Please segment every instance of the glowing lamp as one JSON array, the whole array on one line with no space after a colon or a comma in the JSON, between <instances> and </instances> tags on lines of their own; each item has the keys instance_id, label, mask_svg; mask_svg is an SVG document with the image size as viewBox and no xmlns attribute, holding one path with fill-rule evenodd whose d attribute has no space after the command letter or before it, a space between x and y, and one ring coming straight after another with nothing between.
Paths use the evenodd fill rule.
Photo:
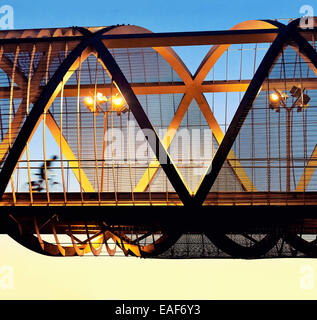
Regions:
<instances>
[{"instance_id":1,"label":"glowing lamp","mask_svg":"<svg viewBox=\"0 0 317 320\"><path fill-rule=\"evenodd\" d=\"M279 95L276 93L272 93L270 96L270 97L271 102L275 103L273 102L278 102L280 99Z\"/></svg>"},{"instance_id":2,"label":"glowing lamp","mask_svg":"<svg viewBox=\"0 0 317 320\"><path fill-rule=\"evenodd\" d=\"M84 102L84 104L88 107L90 107L94 105L94 101L92 97L88 96L89 97L85 97Z\"/></svg>"},{"instance_id":3,"label":"glowing lamp","mask_svg":"<svg viewBox=\"0 0 317 320\"><path fill-rule=\"evenodd\" d=\"M102 93L98 92L96 96L97 100L99 103L103 103L107 101L106 95L105 97Z\"/></svg>"},{"instance_id":4,"label":"glowing lamp","mask_svg":"<svg viewBox=\"0 0 317 320\"><path fill-rule=\"evenodd\" d=\"M116 94L116 95L112 97L111 102L112 100L112 110L117 112L117 115L120 116L122 112L123 113L125 113L129 110L128 109L125 105L125 101L120 95Z\"/></svg>"},{"instance_id":5,"label":"glowing lamp","mask_svg":"<svg viewBox=\"0 0 317 320\"><path fill-rule=\"evenodd\" d=\"M114 96L112 99L112 103L114 108L120 108L124 105L124 101L122 97L118 96Z\"/></svg>"},{"instance_id":6,"label":"glowing lamp","mask_svg":"<svg viewBox=\"0 0 317 320\"><path fill-rule=\"evenodd\" d=\"M278 112L280 111L281 99L283 97L276 92L274 92L270 94L269 98L270 102L269 106L270 108L276 110L274 111Z\"/></svg>"},{"instance_id":7,"label":"glowing lamp","mask_svg":"<svg viewBox=\"0 0 317 320\"><path fill-rule=\"evenodd\" d=\"M84 103L86 107L87 107L90 112L94 112L95 110L94 99L92 97L88 96L84 98Z\"/></svg>"}]
</instances>

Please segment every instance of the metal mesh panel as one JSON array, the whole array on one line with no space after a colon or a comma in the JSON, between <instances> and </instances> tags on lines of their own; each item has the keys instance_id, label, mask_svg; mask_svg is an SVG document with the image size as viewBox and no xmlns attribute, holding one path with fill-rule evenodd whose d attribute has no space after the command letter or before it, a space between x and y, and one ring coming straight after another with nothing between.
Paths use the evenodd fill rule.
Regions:
<instances>
[{"instance_id":1,"label":"metal mesh panel","mask_svg":"<svg viewBox=\"0 0 317 320\"><path fill-rule=\"evenodd\" d=\"M228 156L228 162L232 164L233 172L243 169L252 183L254 191L277 192L314 190L316 176L311 174L315 169L314 161L315 157L316 135L315 125L317 118L316 108L317 104L317 97L316 90L311 89L311 83L316 76L311 69L311 63L307 63L292 47L286 47L277 60L271 71L242 126L233 146L232 150L238 162ZM302 96L297 99L292 92L294 86L301 89L302 94L306 94L310 97L309 106L300 107ZM272 94L282 94L285 105L274 108L272 104ZM221 177L216 179L216 185Z\"/></svg>"},{"instance_id":2,"label":"metal mesh panel","mask_svg":"<svg viewBox=\"0 0 317 320\"><path fill-rule=\"evenodd\" d=\"M117 63L127 79L131 83L136 83L165 82L169 81L174 82L180 82L182 81L175 71L164 59L158 52L151 48L125 48L121 49L112 49L111 52Z\"/></svg>"},{"instance_id":3,"label":"metal mesh panel","mask_svg":"<svg viewBox=\"0 0 317 320\"><path fill-rule=\"evenodd\" d=\"M35 102L41 94L44 86L55 72L63 60L78 42L62 43L54 43L44 42L39 44L15 46L14 51L11 45L1 47L2 53L0 61L1 74L0 77L2 96L0 107L0 139L1 144L0 149L0 165L2 165L8 152L8 148L13 144L18 133L24 122L26 116L31 110Z\"/></svg>"},{"instance_id":4,"label":"metal mesh panel","mask_svg":"<svg viewBox=\"0 0 317 320\"><path fill-rule=\"evenodd\" d=\"M190 189L193 191L197 188L202 177L205 173L211 161L215 151L214 144L215 140L211 130L196 101L192 100L187 111L184 116L184 117L170 146L169 151L180 173Z\"/></svg>"},{"instance_id":5,"label":"metal mesh panel","mask_svg":"<svg viewBox=\"0 0 317 320\"><path fill-rule=\"evenodd\" d=\"M197 258L232 258L232 256L220 249L214 244L203 234L197 234L190 233L186 234L183 234L175 244L170 248L163 253L156 257L160 259ZM290 244L286 243L284 239L280 239L273 248L263 255L262 258L275 258L306 257L303 253L293 248ZM235 235L234 238L236 243L242 246L245 245L245 238L241 235Z\"/></svg>"},{"instance_id":6,"label":"metal mesh panel","mask_svg":"<svg viewBox=\"0 0 317 320\"><path fill-rule=\"evenodd\" d=\"M81 66L71 77L65 85L64 98L57 97L50 110L57 125L62 130L62 134L75 156L80 162L81 168L87 176L95 191L114 192L129 192L133 191L155 157L131 112L118 116L115 111L103 116L101 113L94 113L88 110L84 103L85 95L93 96L100 91L110 98L117 90L103 66L98 62L95 54L90 54L87 59L83 60ZM161 77L169 81L176 77L173 70L153 49L148 48L143 50L112 50L114 55L126 76L136 82L146 82L148 77L152 81L158 81ZM183 94L157 94L145 95L136 95L161 139L164 137L165 132L174 116ZM145 76L140 78L139 71L143 67L139 65L140 59L147 62L143 66ZM148 67L154 57L157 61L156 68ZM161 184L152 188L158 191L163 191ZM137 80L131 78L134 73ZM153 77L149 76L152 71ZM80 94L80 98L76 97Z\"/></svg>"}]
</instances>

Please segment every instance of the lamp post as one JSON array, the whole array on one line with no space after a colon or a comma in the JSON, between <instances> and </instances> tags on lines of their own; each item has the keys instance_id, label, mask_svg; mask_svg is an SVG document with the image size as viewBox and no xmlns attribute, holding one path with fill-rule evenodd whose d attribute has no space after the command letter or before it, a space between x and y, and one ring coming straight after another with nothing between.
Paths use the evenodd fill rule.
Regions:
<instances>
[{"instance_id":1,"label":"lamp post","mask_svg":"<svg viewBox=\"0 0 317 320\"><path fill-rule=\"evenodd\" d=\"M111 112L116 112L119 117L122 113L126 113L129 109L126 107L124 99L118 94L108 98L99 92L95 95L95 99L93 96L88 96L84 98L84 103L88 110L92 112L96 112L97 116L101 111L104 115L104 122L103 141L102 158L103 164L101 174L101 192L103 191L105 159L106 139L108 116ZM105 105L105 109L104 106L102 106Z\"/></svg>"},{"instance_id":2,"label":"lamp post","mask_svg":"<svg viewBox=\"0 0 317 320\"><path fill-rule=\"evenodd\" d=\"M310 101L310 97L305 93L304 94L305 89L301 90L299 87L293 86L290 91L291 96L295 99L290 107L287 106L287 100L289 97L287 94L276 89L274 89L274 92L270 94L269 98L270 102L269 107L277 112L280 112L281 106L285 109L286 113L286 135L287 169L287 174L286 191L290 193L291 187L291 165L290 167L291 159L291 113L297 105L297 112L301 112L309 106L308 103Z\"/></svg>"}]
</instances>

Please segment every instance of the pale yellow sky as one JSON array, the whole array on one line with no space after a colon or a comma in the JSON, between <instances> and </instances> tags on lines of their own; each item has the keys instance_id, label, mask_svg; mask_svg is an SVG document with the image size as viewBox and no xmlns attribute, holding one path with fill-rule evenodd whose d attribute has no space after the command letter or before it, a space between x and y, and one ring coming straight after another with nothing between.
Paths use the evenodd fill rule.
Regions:
<instances>
[{"instance_id":1,"label":"pale yellow sky","mask_svg":"<svg viewBox=\"0 0 317 320\"><path fill-rule=\"evenodd\" d=\"M0 299L138 299L317 299L317 259L277 259L241 260L226 259L170 260L145 259L118 257L90 257L56 258L46 257L32 252L22 247L7 236L0 235L0 268L7 265L13 268L13 289L4 290L0 288ZM4 280L3 272L0 276L0 282Z\"/></svg>"}]
</instances>

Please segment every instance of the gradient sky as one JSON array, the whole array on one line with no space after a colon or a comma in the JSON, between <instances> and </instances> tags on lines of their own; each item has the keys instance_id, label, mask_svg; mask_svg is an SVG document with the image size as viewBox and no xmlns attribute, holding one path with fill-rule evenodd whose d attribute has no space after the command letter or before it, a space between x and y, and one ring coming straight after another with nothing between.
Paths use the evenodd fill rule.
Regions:
<instances>
[{"instance_id":1,"label":"gradient sky","mask_svg":"<svg viewBox=\"0 0 317 320\"><path fill-rule=\"evenodd\" d=\"M306 1L289 1L285 0L275 1L271 0L260 2L246 0L242 1L203 0L193 1L167 0L155 1L151 0L117 1L105 1L101 0L89 1L80 0L74 1L55 0L51 1L34 0L32 1L9 0L0 2L14 7L15 28L34 28L76 26L102 26L116 24L134 24L148 28L154 32L213 30L226 29L242 21L250 19L291 18L298 17L300 5L314 4Z\"/></svg>"},{"instance_id":2,"label":"gradient sky","mask_svg":"<svg viewBox=\"0 0 317 320\"><path fill-rule=\"evenodd\" d=\"M72 258L49 258L34 253L20 246L3 234L0 238L0 267L9 266L13 269L14 285L12 289L2 290L0 285L0 299L135 299L282 299L286 298L297 299L317 298L317 261L312 259L271 259L249 261L241 260L148 260L133 258L116 258L94 257ZM242 21L251 19L294 18L298 16L301 5L315 5L312 1L267 0L262 2L254 1L230 1L216 0L177 1L165 0L103 1L63 0L45 1L41 0L25 1L20 0L12 1L0 1L0 5L11 5L14 10L14 26L18 29L50 27L87 26L105 26L115 24L133 24L147 28L154 32L216 30L225 30ZM185 50L181 52L181 57L190 70L195 70L206 52L195 47L193 51ZM302 287L303 279L308 275L313 280L314 288Z\"/></svg>"}]
</instances>

